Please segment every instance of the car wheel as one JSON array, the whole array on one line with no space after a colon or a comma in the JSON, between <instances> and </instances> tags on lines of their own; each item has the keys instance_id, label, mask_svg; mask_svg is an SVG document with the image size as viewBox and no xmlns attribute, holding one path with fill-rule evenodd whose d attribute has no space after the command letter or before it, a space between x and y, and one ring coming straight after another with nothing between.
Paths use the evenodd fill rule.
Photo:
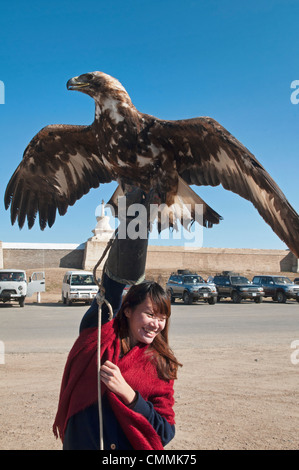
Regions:
<instances>
[{"instance_id":1,"label":"car wheel","mask_svg":"<svg viewBox=\"0 0 299 470\"><path fill-rule=\"evenodd\" d=\"M183 300L186 305L188 305L192 304L192 298L190 294L188 293L190 292L185 291L183 295Z\"/></svg>"},{"instance_id":2,"label":"car wheel","mask_svg":"<svg viewBox=\"0 0 299 470\"><path fill-rule=\"evenodd\" d=\"M263 297L261 296L259 296L254 299L255 303L259 303L263 302Z\"/></svg>"},{"instance_id":3,"label":"car wheel","mask_svg":"<svg viewBox=\"0 0 299 470\"><path fill-rule=\"evenodd\" d=\"M175 297L173 295L172 290L168 290L167 293L169 297L172 304L175 303Z\"/></svg>"},{"instance_id":4,"label":"car wheel","mask_svg":"<svg viewBox=\"0 0 299 470\"><path fill-rule=\"evenodd\" d=\"M217 298L215 297L211 297L208 299L208 303L211 305L212 305L216 304Z\"/></svg>"},{"instance_id":5,"label":"car wheel","mask_svg":"<svg viewBox=\"0 0 299 470\"><path fill-rule=\"evenodd\" d=\"M63 304L66 304L66 299L62 293L62 300Z\"/></svg>"},{"instance_id":6,"label":"car wheel","mask_svg":"<svg viewBox=\"0 0 299 470\"><path fill-rule=\"evenodd\" d=\"M24 307L25 303L25 298L23 297L19 299L19 305L20 307Z\"/></svg>"},{"instance_id":7,"label":"car wheel","mask_svg":"<svg viewBox=\"0 0 299 470\"><path fill-rule=\"evenodd\" d=\"M239 293L235 291L234 291L232 295L232 299L233 303L240 303L241 301L241 297Z\"/></svg>"},{"instance_id":8,"label":"car wheel","mask_svg":"<svg viewBox=\"0 0 299 470\"><path fill-rule=\"evenodd\" d=\"M277 302L281 303L285 303L286 301L286 294L285 296L284 292L278 291L280 292L277 292L276 298Z\"/></svg>"},{"instance_id":9,"label":"car wheel","mask_svg":"<svg viewBox=\"0 0 299 470\"><path fill-rule=\"evenodd\" d=\"M66 300L66 304L69 306L73 305L72 304L71 298L70 300L68 296L67 296Z\"/></svg>"}]
</instances>

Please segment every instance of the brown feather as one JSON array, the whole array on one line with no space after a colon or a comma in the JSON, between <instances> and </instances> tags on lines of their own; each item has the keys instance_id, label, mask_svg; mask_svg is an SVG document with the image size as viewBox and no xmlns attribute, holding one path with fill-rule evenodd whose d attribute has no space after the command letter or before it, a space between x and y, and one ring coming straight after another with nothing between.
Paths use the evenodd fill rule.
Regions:
<instances>
[{"instance_id":1,"label":"brown feather","mask_svg":"<svg viewBox=\"0 0 299 470\"><path fill-rule=\"evenodd\" d=\"M66 213L68 206L72 205L92 188L98 187L100 183L111 182L111 176L103 164L98 149L93 131L91 126L82 126L53 125L43 128L31 141L24 153L23 159L7 186L5 194L5 204L6 210L11 203L11 220L13 224L17 219L20 227L22 227L27 216L29 229L34 225L36 210L39 214L40 227L43 231L48 222L51 227L55 220L56 209L61 216ZM23 200L25 195L27 200Z\"/></svg>"},{"instance_id":2,"label":"brown feather","mask_svg":"<svg viewBox=\"0 0 299 470\"><path fill-rule=\"evenodd\" d=\"M25 151L23 159L8 184L5 195L6 210L11 203L11 219L13 224L17 219L21 228L26 218L31 228L39 211L41 228L54 223L56 210L62 215L67 211L68 206L73 204L93 187L115 180L122 186L127 184L138 186L148 193L153 192L162 204L172 205L177 202L181 208L191 203L190 219L194 221L196 204L203 204L203 225L208 226L218 223L221 218L188 185L220 185L250 201L264 219L295 255L299 258L299 217L275 182L255 157L246 148L215 120L207 117L173 121L166 121L139 112L133 105L123 86L115 79L101 72L93 72L68 80L67 87L87 94L94 98L96 105L95 120L91 126L48 126L40 131L32 140ZM176 214L166 207L165 211L170 218L173 227L176 223Z\"/></svg>"}]
</instances>

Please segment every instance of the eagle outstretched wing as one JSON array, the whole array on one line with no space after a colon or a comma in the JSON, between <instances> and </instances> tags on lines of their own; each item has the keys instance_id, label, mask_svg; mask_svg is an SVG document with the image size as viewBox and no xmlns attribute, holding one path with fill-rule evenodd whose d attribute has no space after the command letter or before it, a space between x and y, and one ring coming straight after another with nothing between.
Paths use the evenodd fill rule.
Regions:
<instances>
[{"instance_id":1,"label":"eagle outstretched wing","mask_svg":"<svg viewBox=\"0 0 299 470\"><path fill-rule=\"evenodd\" d=\"M10 180L7 186L4 199L6 210L11 204L11 221L13 225L17 219L20 228L22 228L27 217L28 227L32 229L38 212L40 227L43 231L47 224L51 227L55 220L57 209L60 215L66 214L68 206L72 205L92 188L97 188L100 184L112 181L112 177L103 164L100 156L92 126L50 125L42 129L31 141L24 152L23 158Z\"/></svg>"},{"instance_id":2,"label":"eagle outstretched wing","mask_svg":"<svg viewBox=\"0 0 299 470\"><path fill-rule=\"evenodd\" d=\"M227 190L231 191L250 201L273 230L286 244L297 257L299 257L299 216L289 203L278 186L252 153L216 121L207 117L201 117L192 119L173 121L156 120L155 125L151 127L151 141L155 146L163 145L166 151L173 154L177 171L181 178L189 185L205 185L216 186L220 184Z\"/></svg>"}]
</instances>

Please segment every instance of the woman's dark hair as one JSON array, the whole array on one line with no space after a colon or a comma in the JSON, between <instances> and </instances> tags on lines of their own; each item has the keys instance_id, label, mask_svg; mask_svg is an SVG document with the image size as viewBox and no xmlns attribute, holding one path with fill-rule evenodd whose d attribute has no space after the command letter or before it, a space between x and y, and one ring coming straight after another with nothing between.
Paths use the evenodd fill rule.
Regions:
<instances>
[{"instance_id":1,"label":"woman's dark hair","mask_svg":"<svg viewBox=\"0 0 299 470\"><path fill-rule=\"evenodd\" d=\"M128 321L124 311L129 307L133 311L137 306L145 301L148 296L151 300L155 311L160 315L166 317L165 327L154 339L149 346L148 351L152 351L156 361L158 374L162 378L168 380L177 378L177 371L179 364L168 344L168 338L169 320L171 312L171 306L169 297L161 286L157 283L153 281L145 281L140 284L132 286L124 298L120 309L116 317L118 325L123 355L126 354L131 348Z\"/></svg>"}]
</instances>

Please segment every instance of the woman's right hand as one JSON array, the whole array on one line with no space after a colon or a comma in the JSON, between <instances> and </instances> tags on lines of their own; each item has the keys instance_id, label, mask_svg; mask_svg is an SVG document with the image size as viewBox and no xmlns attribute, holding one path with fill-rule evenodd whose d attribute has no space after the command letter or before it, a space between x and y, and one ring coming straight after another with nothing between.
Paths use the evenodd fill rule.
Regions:
<instances>
[{"instance_id":1,"label":"woman's right hand","mask_svg":"<svg viewBox=\"0 0 299 470\"><path fill-rule=\"evenodd\" d=\"M124 379L118 366L114 364L110 361L106 361L100 368L100 376L102 381L107 387L111 391L121 398L124 404L128 405L133 402L136 396L136 393Z\"/></svg>"}]
</instances>

